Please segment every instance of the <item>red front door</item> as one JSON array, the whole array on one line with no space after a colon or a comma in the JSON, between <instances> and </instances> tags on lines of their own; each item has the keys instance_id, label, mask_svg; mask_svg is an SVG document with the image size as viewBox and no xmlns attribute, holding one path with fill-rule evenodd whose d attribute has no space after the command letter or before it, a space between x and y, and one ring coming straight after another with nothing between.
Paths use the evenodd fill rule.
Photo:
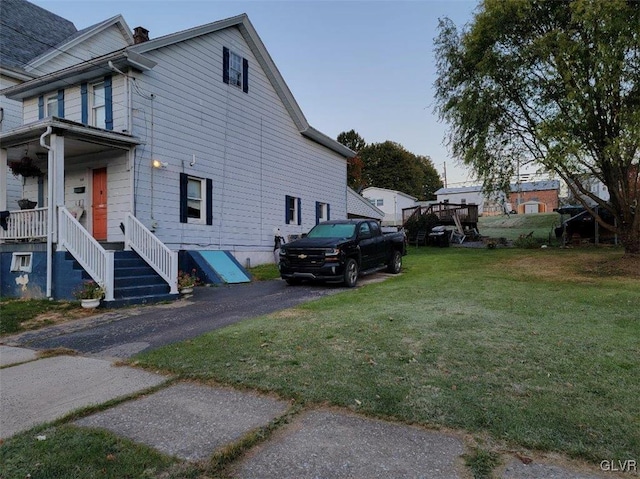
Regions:
<instances>
[{"instance_id":1,"label":"red front door","mask_svg":"<svg viewBox=\"0 0 640 479\"><path fill-rule=\"evenodd\" d=\"M93 189L92 202L93 230L93 235L96 240L103 241L107 240L107 168L93 169L93 176L92 191Z\"/></svg>"}]
</instances>

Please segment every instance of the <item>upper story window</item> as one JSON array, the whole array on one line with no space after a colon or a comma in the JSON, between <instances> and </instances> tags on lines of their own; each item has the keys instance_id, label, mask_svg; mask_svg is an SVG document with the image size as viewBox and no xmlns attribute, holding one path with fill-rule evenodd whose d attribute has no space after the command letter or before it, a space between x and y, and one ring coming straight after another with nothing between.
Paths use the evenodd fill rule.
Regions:
<instances>
[{"instance_id":1,"label":"upper story window","mask_svg":"<svg viewBox=\"0 0 640 479\"><path fill-rule=\"evenodd\" d=\"M384 206L384 199L377 199L376 202L376 206Z\"/></svg>"},{"instance_id":2,"label":"upper story window","mask_svg":"<svg viewBox=\"0 0 640 479\"><path fill-rule=\"evenodd\" d=\"M247 59L230 50L229 48L223 46L223 79L224 83L230 84L242 89L244 93L248 93L248 73L249 67Z\"/></svg>"},{"instance_id":3,"label":"upper story window","mask_svg":"<svg viewBox=\"0 0 640 479\"><path fill-rule=\"evenodd\" d=\"M55 93L51 93L47 95L40 95L38 99L38 113L39 119L46 117L56 116L64 119L64 89L60 89Z\"/></svg>"},{"instance_id":4,"label":"upper story window","mask_svg":"<svg viewBox=\"0 0 640 479\"><path fill-rule=\"evenodd\" d=\"M58 114L58 95L56 94L54 95L50 95L46 97L46 115L47 117L52 116L57 116Z\"/></svg>"},{"instance_id":5,"label":"upper story window","mask_svg":"<svg viewBox=\"0 0 640 479\"><path fill-rule=\"evenodd\" d=\"M91 125L101 128L105 128L106 124L106 105L105 86L104 82L91 85Z\"/></svg>"},{"instance_id":6,"label":"upper story window","mask_svg":"<svg viewBox=\"0 0 640 479\"><path fill-rule=\"evenodd\" d=\"M108 75L100 81L92 84L84 83L81 84L81 122L86 125L89 125L109 130L113 130L113 98L112 77Z\"/></svg>"}]
</instances>

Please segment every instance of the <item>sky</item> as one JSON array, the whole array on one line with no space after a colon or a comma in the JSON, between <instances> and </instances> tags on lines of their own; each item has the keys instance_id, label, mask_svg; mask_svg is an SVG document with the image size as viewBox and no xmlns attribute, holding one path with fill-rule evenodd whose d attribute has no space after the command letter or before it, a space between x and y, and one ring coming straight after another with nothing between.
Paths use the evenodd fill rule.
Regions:
<instances>
[{"instance_id":1,"label":"sky","mask_svg":"<svg viewBox=\"0 0 640 479\"><path fill-rule=\"evenodd\" d=\"M29 0L34 3L73 22L79 30L121 13L131 29L140 25L148 29L151 39L243 13L247 14L311 126L335 139L341 132L353 129L368 143L397 142L416 155L429 156L442 177L446 166L447 186L460 186L473 179L473 175L451 157L445 144L447 125L439 122L434 110L434 82L437 75L433 41L438 34L438 18L449 17L459 28L471 21L478 2L474 0L414 0L410 1L352 0L333 1L317 0L278 1L268 0L241 1L195 0Z\"/></svg>"}]
</instances>

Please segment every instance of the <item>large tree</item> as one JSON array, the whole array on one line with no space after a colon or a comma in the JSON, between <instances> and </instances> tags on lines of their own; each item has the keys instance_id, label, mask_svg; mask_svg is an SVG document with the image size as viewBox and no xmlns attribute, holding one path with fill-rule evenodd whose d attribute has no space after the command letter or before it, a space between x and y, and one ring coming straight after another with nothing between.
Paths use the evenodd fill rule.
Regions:
<instances>
[{"instance_id":1,"label":"large tree","mask_svg":"<svg viewBox=\"0 0 640 479\"><path fill-rule=\"evenodd\" d=\"M368 186L373 186L401 191L419 199L432 199L435 191L443 185L430 159L425 156L418 156L408 151L400 144L390 141L386 141L382 143L369 144L359 152L363 162L363 176Z\"/></svg>"},{"instance_id":2,"label":"large tree","mask_svg":"<svg viewBox=\"0 0 640 479\"><path fill-rule=\"evenodd\" d=\"M627 254L640 254L640 167L640 1L634 0L483 0L472 22L460 32L449 19L441 20L436 46L438 72L436 100L439 116L450 124L449 141L454 155L474 170L483 181L486 191L505 190L519 165L535 165L564 179L574 195L594 214L593 204L614 215L616 224L610 225L597 216L599 224L618 233ZM610 199L607 203L591 192L587 184L595 178L608 188Z\"/></svg>"},{"instance_id":3,"label":"large tree","mask_svg":"<svg viewBox=\"0 0 640 479\"><path fill-rule=\"evenodd\" d=\"M349 131L340 133L337 138L338 142L346 146L356 153L356 156L348 159L347 168L347 185L359 193L366 185L363 175L363 162L358 153L366 146L365 140L353 129Z\"/></svg>"}]
</instances>

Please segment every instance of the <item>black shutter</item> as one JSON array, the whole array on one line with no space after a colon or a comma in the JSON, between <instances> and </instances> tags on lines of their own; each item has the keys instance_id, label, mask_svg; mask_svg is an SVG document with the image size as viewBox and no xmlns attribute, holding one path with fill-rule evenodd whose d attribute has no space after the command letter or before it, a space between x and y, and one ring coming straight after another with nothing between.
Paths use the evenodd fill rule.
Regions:
<instances>
[{"instance_id":1,"label":"black shutter","mask_svg":"<svg viewBox=\"0 0 640 479\"><path fill-rule=\"evenodd\" d=\"M244 93L248 93L249 89L248 78L248 73L249 69L248 60L245 58L243 58L243 91Z\"/></svg>"},{"instance_id":2,"label":"black shutter","mask_svg":"<svg viewBox=\"0 0 640 479\"><path fill-rule=\"evenodd\" d=\"M329 221L331 219L330 214L330 204L327 204L326 206L327 216L326 220Z\"/></svg>"},{"instance_id":3,"label":"black shutter","mask_svg":"<svg viewBox=\"0 0 640 479\"><path fill-rule=\"evenodd\" d=\"M229 84L229 50L227 47L223 47L223 82L227 84Z\"/></svg>"},{"instance_id":4,"label":"black shutter","mask_svg":"<svg viewBox=\"0 0 640 479\"><path fill-rule=\"evenodd\" d=\"M291 201L294 199L286 194L285 199L285 224L289 224L289 212L291 208Z\"/></svg>"},{"instance_id":5,"label":"black shutter","mask_svg":"<svg viewBox=\"0 0 640 479\"><path fill-rule=\"evenodd\" d=\"M299 198L297 198L297 206L298 204L297 213L297 224L300 225L301 225L302 222L301 221L302 216L301 209L301 199Z\"/></svg>"},{"instance_id":6,"label":"black shutter","mask_svg":"<svg viewBox=\"0 0 640 479\"><path fill-rule=\"evenodd\" d=\"M81 123L87 125L88 123L88 87L86 82L81 84Z\"/></svg>"},{"instance_id":7,"label":"black shutter","mask_svg":"<svg viewBox=\"0 0 640 479\"><path fill-rule=\"evenodd\" d=\"M180 186L180 190L179 211L180 217L179 219L181 223L187 223L187 216L188 208L187 197L188 179L188 175L184 173L180 173L180 179L179 177Z\"/></svg>"},{"instance_id":8,"label":"black shutter","mask_svg":"<svg viewBox=\"0 0 640 479\"><path fill-rule=\"evenodd\" d=\"M206 181L206 225L212 225L213 223L213 183L211 178L207 178Z\"/></svg>"},{"instance_id":9,"label":"black shutter","mask_svg":"<svg viewBox=\"0 0 640 479\"><path fill-rule=\"evenodd\" d=\"M58 90L57 102L58 100L58 109L57 116L61 118L64 118L64 91L65 90L62 89Z\"/></svg>"},{"instance_id":10,"label":"black shutter","mask_svg":"<svg viewBox=\"0 0 640 479\"><path fill-rule=\"evenodd\" d=\"M113 112L112 89L112 80L111 76L105 76L104 81L105 107L105 128L108 130L113 130Z\"/></svg>"},{"instance_id":11,"label":"black shutter","mask_svg":"<svg viewBox=\"0 0 640 479\"><path fill-rule=\"evenodd\" d=\"M319 224L320 220L321 212L321 203L316 201L316 208L315 206L316 216L315 223L316 225Z\"/></svg>"},{"instance_id":12,"label":"black shutter","mask_svg":"<svg viewBox=\"0 0 640 479\"><path fill-rule=\"evenodd\" d=\"M44 117L44 99L43 95L40 95L38 99L38 111L39 119L43 119Z\"/></svg>"}]
</instances>

